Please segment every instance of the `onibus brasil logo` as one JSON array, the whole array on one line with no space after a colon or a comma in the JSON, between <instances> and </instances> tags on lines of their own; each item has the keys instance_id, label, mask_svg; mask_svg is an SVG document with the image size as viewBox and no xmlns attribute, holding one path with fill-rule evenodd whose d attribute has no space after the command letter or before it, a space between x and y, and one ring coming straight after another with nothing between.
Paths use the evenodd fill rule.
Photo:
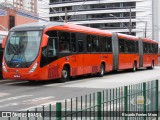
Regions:
<instances>
[{"instance_id":1,"label":"onibus brasil logo","mask_svg":"<svg viewBox=\"0 0 160 120\"><path fill-rule=\"evenodd\" d=\"M133 105L138 105L138 107L143 107L144 103L146 105L149 105L151 103L150 99L146 98L146 104L145 101L144 96L138 96L136 97L131 99L130 103Z\"/></svg>"}]
</instances>

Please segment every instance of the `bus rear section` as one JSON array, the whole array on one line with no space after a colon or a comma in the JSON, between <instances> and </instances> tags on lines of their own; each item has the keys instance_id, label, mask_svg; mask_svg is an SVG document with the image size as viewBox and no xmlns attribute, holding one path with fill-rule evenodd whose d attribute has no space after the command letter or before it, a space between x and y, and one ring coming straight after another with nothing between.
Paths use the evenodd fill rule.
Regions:
<instances>
[{"instance_id":1,"label":"bus rear section","mask_svg":"<svg viewBox=\"0 0 160 120\"><path fill-rule=\"evenodd\" d=\"M143 67L145 67L149 69L153 69L154 67L154 66L158 65L158 43L155 41L149 39L143 38L142 40L143 48L142 46L143 50L143 56L142 57L143 61L142 59L143 63Z\"/></svg>"}]
</instances>

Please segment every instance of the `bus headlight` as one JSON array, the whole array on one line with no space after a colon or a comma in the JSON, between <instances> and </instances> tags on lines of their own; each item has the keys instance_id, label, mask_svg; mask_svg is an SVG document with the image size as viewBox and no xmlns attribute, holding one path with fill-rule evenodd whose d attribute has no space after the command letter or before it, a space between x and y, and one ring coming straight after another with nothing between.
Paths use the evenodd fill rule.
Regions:
<instances>
[{"instance_id":1,"label":"bus headlight","mask_svg":"<svg viewBox=\"0 0 160 120\"><path fill-rule=\"evenodd\" d=\"M6 72L8 72L4 63L2 63L3 70Z\"/></svg>"},{"instance_id":2,"label":"bus headlight","mask_svg":"<svg viewBox=\"0 0 160 120\"><path fill-rule=\"evenodd\" d=\"M30 70L29 73L30 73L34 72L38 65L37 61Z\"/></svg>"}]
</instances>

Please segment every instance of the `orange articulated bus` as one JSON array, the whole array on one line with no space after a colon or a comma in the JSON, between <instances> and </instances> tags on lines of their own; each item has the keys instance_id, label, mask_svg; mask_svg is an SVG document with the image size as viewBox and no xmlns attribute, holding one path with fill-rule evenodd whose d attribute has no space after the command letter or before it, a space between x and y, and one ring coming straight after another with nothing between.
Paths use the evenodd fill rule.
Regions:
<instances>
[{"instance_id":1,"label":"orange articulated bus","mask_svg":"<svg viewBox=\"0 0 160 120\"><path fill-rule=\"evenodd\" d=\"M2 47L6 49L4 50L3 63L3 76L5 79L26 80L32 81L35 80L46 80L59 79L60 82L64 82L68 80L72 76L77 76L87 74L96 74L99 76L103 76L105 72L117 70L121 70L130 69L135 72L139 68L144 67L152 69L158 64L158 42L144 38L139 38L134 36L117 33L112 33L108 31L101 30L67 23L51 22L44 23L40 23L28 24L15 27L10 30L9 34L3 41Z\"/></svg>"}]
</instances>

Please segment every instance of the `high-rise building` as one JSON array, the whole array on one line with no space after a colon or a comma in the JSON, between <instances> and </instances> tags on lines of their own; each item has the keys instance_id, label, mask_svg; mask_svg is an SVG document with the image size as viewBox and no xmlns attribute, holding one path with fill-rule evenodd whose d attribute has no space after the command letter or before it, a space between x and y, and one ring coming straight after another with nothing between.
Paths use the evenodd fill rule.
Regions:
<instances>
[{"instance_id":1,"label":"high-rise building","mask_svg":"<svg viewBox=\"0 0 160 120\"><path fill-rule=\"evenodd\" d=\"M50 21L61 21L65 19L66 12L67 14L67 20L68 22L82 25L101 29L105 30L109 30L113 32L117 32L135 35L139 37L141 37L154 38L153 31L158 31L156 27L158 25L156 24L152 24L157 16L153 13L153 8L156 12L157 9L155 8L156 4L155 4L157 0L145 0L50 0L50 4L49 17Z\"/></svg>"},{"instance_id":2,"label":"high-rise building","mask_svg":"<svg viewBox=\"0 0 160 120\"><path fill-rule=\"evenodd\" d=\"M49 21L48 13L49 11L49 0L37 0L37 4L38 8L37 6L37 12L39 16L40 20L44 21L46 21L44 20Z\"/></svg>"}]
</instances>

